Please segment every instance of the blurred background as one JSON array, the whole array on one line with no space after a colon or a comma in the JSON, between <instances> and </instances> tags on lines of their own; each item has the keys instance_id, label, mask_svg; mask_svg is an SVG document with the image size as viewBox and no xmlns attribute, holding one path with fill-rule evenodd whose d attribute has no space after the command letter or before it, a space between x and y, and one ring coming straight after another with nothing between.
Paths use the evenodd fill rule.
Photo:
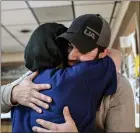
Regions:
<instances>
[{"instance_id":1,"label":"blurred background","mask_svg":"<svg viewBox=\"0 0 140 133\"><path fill-rule=\"evenodd\" d=\"M140 98L140 90L139 86L140 80L140 71L139 62L140 56L139 27L140 22L139 11L140 2L136 1L104 1L44 1L6 1L2 0L1 3L1 57L2 55L1 62L1 85L7 84L15 80L21 76L28 71L24 66L24 49L27 43L29 38L34 30L41 24L48 22L55 22L63 24L67 27L69 27L72 21L77 17L84 14L99 14L107 20L110 25L112 33L111 41L109 46L119 50L123 52L124 58L122 66L120 72L128 79L131 84L133 91L135 100L136 124L136 131L138 131L139 126L140 102L139 104ZM6 114L1 114L2 126L1 128L2 132L11 132L10 113Z\"/></svg>"}]
</instances>

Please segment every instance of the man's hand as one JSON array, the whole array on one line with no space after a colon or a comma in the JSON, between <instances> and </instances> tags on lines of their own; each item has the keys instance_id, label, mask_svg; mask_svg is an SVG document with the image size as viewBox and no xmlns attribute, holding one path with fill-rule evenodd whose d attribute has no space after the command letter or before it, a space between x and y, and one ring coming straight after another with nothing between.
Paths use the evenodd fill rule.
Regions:
<instances>
[{"instance_id":1,"label":"man's hand","mask_svg":"<svg viewBox=\"0 0 140 133\"><path fill-rule=\"evenodd\" d=\"M32 129L34 132L78 132L77 128L74 121L73 120L70 114L68 107L65 107L63 111L63 114L65 119L65 123L61 124L57 124L47 121L41 119L37 119L37 123L44 127L45 128L42 128L34 126Z\"/></svg>"},{"instance_id":2,"label":"man's hand","mask_svg":"<svg viewBox=\"0 0 140 133\"><path fill-rule=\"evenodd\" d=\"M38 75L38 72L35 72L33 73L26 78L18 85L13 88L12 92L12 96L11 101L13 104L18 103L22 105L30 107L39 113L43 112L42 111L41 108L37 107L39 106L44 108L47 109L49 108L49 106L46 102L50 103L52 100L51 98L47 96L40 93L38 92L41 90L47 89L51 88L49 84L35 84L31 81Z\"/></svg>"}]
</instances>

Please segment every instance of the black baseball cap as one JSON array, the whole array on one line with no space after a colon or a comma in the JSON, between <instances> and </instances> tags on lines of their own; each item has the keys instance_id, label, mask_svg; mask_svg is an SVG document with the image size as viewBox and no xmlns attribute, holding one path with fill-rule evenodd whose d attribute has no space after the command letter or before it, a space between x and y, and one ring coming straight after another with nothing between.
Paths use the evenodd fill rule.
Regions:
<instances>
[{"instance_id":1,"label":"black baseball cap","mask_svg":"<svg viewBox=\"0 0 140 133\"><path fill-rule=\"evenodd\" d=\"M111 35L111 30L109 25L107 21L98 14L87 14L80 16L74 20L66 32L57 37L57 39L59 39L63 38L67 40L71 43L82 53L86 53L91 51L99 46L101 46L107 48L109 46Z\"/></svg>"}]
</instances>

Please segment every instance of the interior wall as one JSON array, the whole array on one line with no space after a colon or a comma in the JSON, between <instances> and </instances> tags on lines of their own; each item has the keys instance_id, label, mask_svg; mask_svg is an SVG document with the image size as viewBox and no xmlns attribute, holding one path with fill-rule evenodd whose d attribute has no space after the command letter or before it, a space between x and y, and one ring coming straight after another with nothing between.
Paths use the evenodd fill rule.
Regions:
<instances>
[{"instance_id":1,"label":"interior wall","mask_svg":"<svg viewBox=\"0 0 140 133\"><path fill-rule=\"evenodd\" d=\"M140 8L140 2L138 1L131 1L131 3L130 3L127 11L123 20L119 31L112 47L116 49L120 50L120 46L119 37L122 36L128 35L129 33L133 32L135 28L135 24L133 22L133 25L129 25L131 20L132 20L133 15L136 13L137 13L138 18L138 22L140 22L140 17L139 13L140 11L139 6Z\"/></svg>"}]
</instances>

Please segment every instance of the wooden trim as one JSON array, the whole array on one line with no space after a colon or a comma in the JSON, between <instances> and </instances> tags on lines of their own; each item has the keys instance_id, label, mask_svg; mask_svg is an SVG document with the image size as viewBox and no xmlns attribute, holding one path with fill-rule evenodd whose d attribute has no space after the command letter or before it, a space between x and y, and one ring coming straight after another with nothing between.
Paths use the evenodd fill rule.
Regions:
<instances>
[{"instance_id":1,"label":"wooden trim","mask_svg":"<svg viewBox=\"0 0 140 133\"><path fill-rule=\"evenodd\" d=\"M24 65L24 62L22 61L18 62L6 62L1 64L1 67L11 67L11 68L19 66Z\"/></svg>"}]
</instances>

